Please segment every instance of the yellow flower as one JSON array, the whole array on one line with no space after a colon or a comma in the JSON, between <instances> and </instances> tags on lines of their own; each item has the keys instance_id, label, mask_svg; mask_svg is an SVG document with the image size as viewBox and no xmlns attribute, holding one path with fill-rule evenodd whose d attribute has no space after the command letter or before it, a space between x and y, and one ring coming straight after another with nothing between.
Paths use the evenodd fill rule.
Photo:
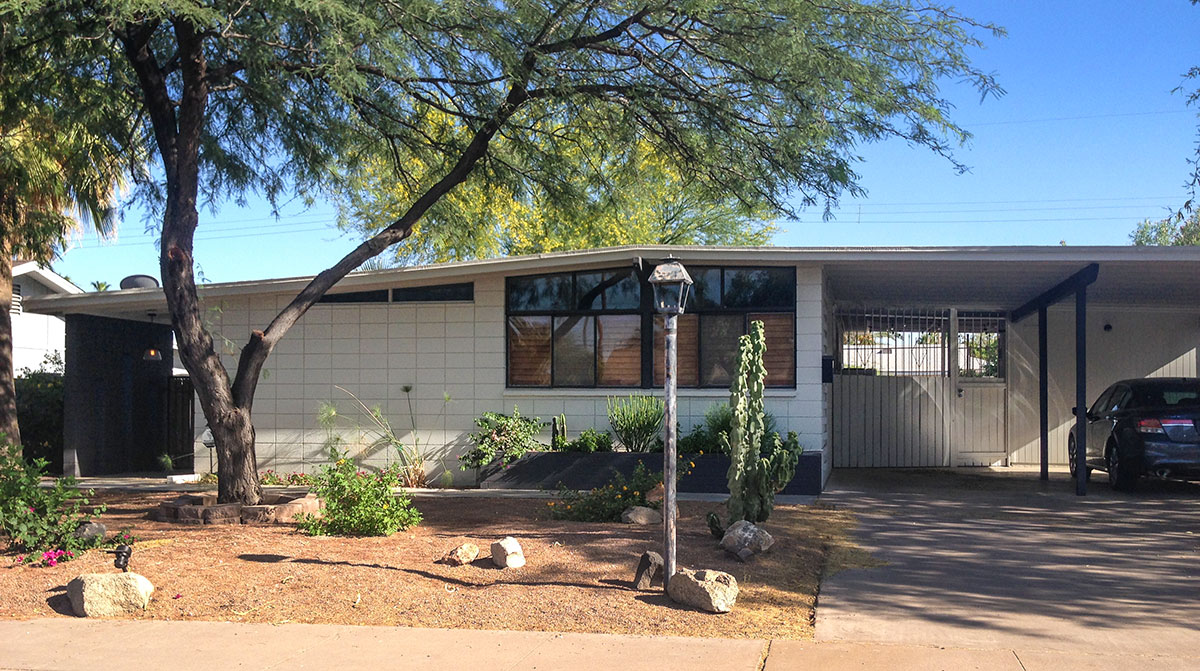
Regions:
<instances>
[{"instance_id":1,"label":"yellow flower","mask_svg":"<svg viewBox=\"0 0 1200 671\"><path fill-rule=\"evenodd\" d=\"M695 466L694 462L689 462L689 468L694 468Z\"/></svg>"},{"instance_id":2,"label":"yellow flower","mask_svg":"<svg viewBox=\"0 0 1200 671\"><path fill-rule=\"evenodd\" d=\"M619 494L617 494L616 497L617 499L621 499L623 497Z\"/></svg>"},{"instance_id":3,"label":"yellow flower","mask_svg":"<svg viewBox=\"0 0 1200 671\"><path fill-rule=\"evenodd\" d=\"M547 505L551 507L555 506L555 502L548 502Z\"/></svg>"},{"instance_id":4,"label":"yellow flower","mask_svg":"<svg viewBox=\"0 0 1200 671\"><path fill-rule=\"evenodd\" d=\"M572 509L571 508L571 505L567 505L566 508L568 510Z\"/></svg>"},{"instance_id":5,"label":"yellow flower","mask_svg":"<svg viewBox=\"0 0 1200 671\"><path fill-rule=\"evenodd\" d=\"M640 494L639 492L635 490L634 492L634 496L639 496Z\"/></svg>"},{"instance_id":6,"label":"yellow flower","mask_svg":"<svg viewBox=\"0 0 1200 671\"><path fill-rule=\"evenodd\" d=\"M622 489L622 491L627 491L627 486L623 486Z\"/></svg>"},{"instance_id":7,"label":"yellow flower","mask_svg":"<svg viewBox=\"0 0 1200 671\"><path fill-rule=\"evenodd\" d=\"M702 450L698 451L699 456L704 454L703 450Z\"/></svg>"}]
</instances>

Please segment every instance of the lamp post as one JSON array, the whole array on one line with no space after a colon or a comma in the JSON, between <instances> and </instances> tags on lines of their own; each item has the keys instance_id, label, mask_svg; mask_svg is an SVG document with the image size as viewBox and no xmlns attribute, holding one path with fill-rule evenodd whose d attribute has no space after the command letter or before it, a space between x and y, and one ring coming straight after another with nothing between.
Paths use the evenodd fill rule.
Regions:
<instances>
[{"instance_id":1,"label":"lamp post","mask_svg":"<svg viewBox=\"0 0 1200 671\"><path fill-rule=\"evenodd\" d=\"M664 556L663 581L665 590L676 570L676 419L677 317L684 311L692 281L685 268L678 260L669 257L655 267L649 279L653 287L655 310L665 317L665 329L664 356L665 360L664 466L663 472L664 484Z\"/></svg>"}]
</instances>

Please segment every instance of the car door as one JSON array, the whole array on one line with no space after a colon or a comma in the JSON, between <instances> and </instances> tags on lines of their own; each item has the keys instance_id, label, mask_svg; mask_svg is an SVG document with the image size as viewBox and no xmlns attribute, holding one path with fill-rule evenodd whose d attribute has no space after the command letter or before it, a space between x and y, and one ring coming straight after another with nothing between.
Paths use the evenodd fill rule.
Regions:
<instances>
[{"instance_id":1,"label":"car door","mask_svg":"<svg viewBox=\"0 0 1200 671\"><path fill-rule=\"evenodd\" d=\"M1124 385L1115 385L1100 407L1093 410L1094 420L1089 422L1088 451L1089 455L1095 455L1097 459L1103 459L1108 440L1112 434L1117 421L1117 413L1127 405L1132 395L1130 388Z\"/></svg>"},{"instance_id":2,"label":"car door","mask_svg":"<svg viewBox=\"0 0 1200 671\"><path fill-rule=\"evenodd\" d=\"M1102 429L1103 417L1109 401L1116 389L1116 384L1103 391L1087 412L1086 431L1086 455L1089 462L1103 459L1104 438L1098 438Z\"/></svg>"}]
</instances>

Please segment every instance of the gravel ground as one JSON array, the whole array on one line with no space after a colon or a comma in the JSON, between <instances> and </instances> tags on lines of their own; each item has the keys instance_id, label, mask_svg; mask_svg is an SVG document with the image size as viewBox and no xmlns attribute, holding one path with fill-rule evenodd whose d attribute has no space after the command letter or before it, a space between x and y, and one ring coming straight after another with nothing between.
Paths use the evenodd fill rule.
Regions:
<instances>
[{"instance_id":1,"label":"gravel ground","mask_svg":"<svg viewBox=\"0 0 1200 671\"><path fill-rule=\"evenodd\" d=\"M680 565L733 573L741 588L735 612L716 616L674 605L658 590L635 592L630 586L640 553L657 548L660 528L550 520L544 500L482 499L417 499L425 519L419 527L387 538L306 537L288 525L187 527L149 521L146 513L171 494L104 494L95 496L110 507L103 520L111 533L130 526L137 537L131 567L157 586L149 609L137 618L281 623L287 622L727 637L811 638L815 595L829 556L842 554L851 520L849 513L815 506L779 506L765 527L777 538L774 550L744 565L723 554L708 533L703 516L719 504L682 502L679 526ZM10 565L11 556L0 557L0 618L29 618L71 613L64 586L76 574L112 570L110 555L92 551L75 560L49 569ZM508 534L519 538L529 563L524 568L500 570L487 557L490 543ZM449 550L468 540L481 546L481 560L455 568L435 562Z\"/></svg>"}]
</instances>

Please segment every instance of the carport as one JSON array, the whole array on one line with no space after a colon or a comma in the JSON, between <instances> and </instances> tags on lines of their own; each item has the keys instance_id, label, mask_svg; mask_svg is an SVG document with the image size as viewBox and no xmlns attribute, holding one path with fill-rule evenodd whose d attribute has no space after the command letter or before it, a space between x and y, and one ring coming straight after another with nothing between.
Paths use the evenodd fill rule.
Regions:
<instances>
[{"instance_id":1,"label":"carport","mask_svg":"<svg viewBox=\"0 0 1200 671\"><path fill-rule=\"evenodd\" d=\"M1150 376L1196 376L1196 353L1200 339L1200 249L1155 247L991 248L945 250L904 250L831 260L825 264L828 333L826 351L834 356L829 418L833 467L917 467L1038 465L1044 480L1052 463L1065 464L1065 441L1071 426L1086 423L1087 402L1116 379ZM1085 494L1084 469L1078 469L1077 494ZM1089 339L1096 344L1089 357Z\"/></svg>"}]
</instances>

